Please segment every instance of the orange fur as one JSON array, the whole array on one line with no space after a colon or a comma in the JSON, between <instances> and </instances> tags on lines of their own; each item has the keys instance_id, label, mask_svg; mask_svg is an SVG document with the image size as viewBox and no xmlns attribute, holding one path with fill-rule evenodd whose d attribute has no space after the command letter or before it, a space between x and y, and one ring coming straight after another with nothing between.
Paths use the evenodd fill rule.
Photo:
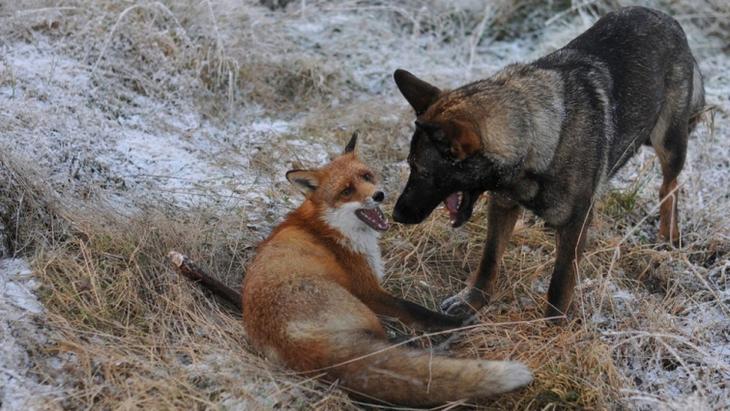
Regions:
<instances>
[{"instance_id":1,"label":"orange fur","mask_svg":"<svg viewBox=\"0 0 730 411\"><path fill-rule=\"evenodd\" d=\"M243 285L243 311L244 325L251 342L269 358L298 371L324 375L327 380L339 380L343 386L366 397L393 403L416 405L436 404L464 398L482 397L510 390L527 383L531 378L529 371L519 363L448 359L426 352L390 346L377 315L394 316L405 322L428 328L443 328L459 324L454 319L392 296L382 289L367 257L349 247L346 235L329 225L325 216L327 212L351 201L366 201L376 190L374 175L353 153L347 153L319 170L296 171L291 178L302 183L308 195L304 203L287 217L258 248L257 255L248 268ZM348 187L353 189L345 195L341 191Z\"/></svg>"}]
</instances>

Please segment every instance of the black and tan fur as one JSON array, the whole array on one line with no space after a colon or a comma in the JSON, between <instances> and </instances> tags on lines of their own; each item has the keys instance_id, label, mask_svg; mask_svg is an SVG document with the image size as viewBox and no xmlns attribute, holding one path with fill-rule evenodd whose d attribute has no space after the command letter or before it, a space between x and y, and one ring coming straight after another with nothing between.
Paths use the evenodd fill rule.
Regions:
<instances>
[{"instance_id":1,"label":"black and tan fur","mask_svg":"<svg viewBox=\"0 0 730 411\"><path fill-rule=\"evenodd\" d=\"M677 221L677 177L683 167L691 118L705 105L702 78L681 26L667 14L641 7L628 7L609 14L563 48L533 62L508 66L492 77L449 91L443 91L400 69L393 74L400 91L416 111L417 119L408 160L411 168L409 179L394 209L394 220L405 223L420 223L442 200L456 192L463 193L454 226L459 226L469 219L475 202L485 190L491 193L488 212L488 233L481 264L465 290L444 302L443 309L452 314L482 307L493 292L501 258L522 207L531 210L556 230L557 255L548 294L547 317L564 315L571 302L575 279L575 267L581 254L592 212L592 202L607 182L644 143L653 146L660 161L663 178L660 194L660 237L677 245L680 239Z\"/></svg>"}]
</instances>

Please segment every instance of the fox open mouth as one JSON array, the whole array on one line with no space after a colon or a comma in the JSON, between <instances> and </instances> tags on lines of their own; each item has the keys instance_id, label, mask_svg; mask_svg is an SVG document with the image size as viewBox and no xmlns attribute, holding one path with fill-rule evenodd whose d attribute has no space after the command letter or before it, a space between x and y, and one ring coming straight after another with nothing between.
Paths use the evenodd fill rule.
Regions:
<instances>
[{"instance_id":1,"label":"fox open mouth","mask_svg":"<svg viewBox=\"0 0 730 411\"><path fill-rule=\"evenodd\" d=\"M460 191L451 194L444 200L444 204L449 214L452 227L455 228L459 227L469 220L472 214L474 205L482 192L476 191Z\"/></svg>"},{"instance_id":2,"label":"fox open mouth","mask_svg":"<svg viewBox=\"0 0 730 411\"><path fill-rule=\"evenodd\" d=\"M386 231L390 225L388 221L379 207L375 207L373 208L363 208L355 210L355 215L362 221L367 225L377 231Z\"/></svg>"}]
</instances>

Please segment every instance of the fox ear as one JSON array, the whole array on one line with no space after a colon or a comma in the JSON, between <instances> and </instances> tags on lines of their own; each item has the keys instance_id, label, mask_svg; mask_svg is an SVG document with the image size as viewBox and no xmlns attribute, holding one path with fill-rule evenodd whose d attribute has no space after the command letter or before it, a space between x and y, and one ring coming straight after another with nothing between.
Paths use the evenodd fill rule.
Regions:
<instances>
[{"instance_id":1,"label":"fox ear","mask_svg":"<svg viewBox=\"0 0 730 411\"><path fill-rule=\"evenodd\" d=\"M397 86L405 98L413 108L418 116L426 111L431 104L436 100L441 92L438 88L418 78L406 70L398 69L394 72L394 79Z\"/></svg>"},{"instance_id":2,"label":"fox ear","mask_svg":"<svg viewBox=\"0 0 730 411\"><path fill-rule=\"evenodd\" d=\"M343 153L344 154L354 152L356 146L359 133L358 131L355 131L352 135L349 141L345 147Z\"/></svg>"},{"instance_id":3,"label":"fox ear","mask_svg":"<svg viewBox=\"0 0 730 411\"><path fill-rule=\"evenodd\" d=\"M301 170L295 169L287 172L286 175L287 180L295 186L306 195L311 193L316 190L319 185L319 176L316 170Z\"/></svg>"}]
</instances>

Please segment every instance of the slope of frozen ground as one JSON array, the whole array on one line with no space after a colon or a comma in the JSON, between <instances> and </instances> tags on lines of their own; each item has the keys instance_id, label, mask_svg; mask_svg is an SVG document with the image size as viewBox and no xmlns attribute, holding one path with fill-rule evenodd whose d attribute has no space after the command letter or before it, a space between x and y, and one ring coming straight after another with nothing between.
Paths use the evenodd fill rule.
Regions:
<instances>
[{"instance_id":1,"label":"slope of frozen ground","mask_svg":"<svg viewBox=\"0 0 730 411\"><path fill-rule=\"evenodd\" d=\"M0 65L0 71L13 78L13 82L0 85L0 115L5 124L1 143L15 154L37 163L59 189L71 189L83 196L103 194L111 196L123 206L150 199L178 205L186 205L213 200L221 201L238 195L251 196L252 186L258 191L269 185L274 177L251 170L250 159L257 145L265 144L273 134L283 134L289 130L289 123L257 118L242 131L234 126L223 129L201 118L200 114L190 109L191 102L163 102L137 95L128 108L114 116L96 106L89 82L89 67L69 57L58 55L51 45L40 42L36 44L19 44L6 53ZM221 166L219 157L224 157L227 163Z\"/></svg>"},{"instance_id":2,"label":"slope of frozen ground","mask_svg":"<svg viewBox=\"0 0 730 411\"><path fill-rule=\"evenodd\" d=\"M38 286L27 263L21 259L0 259L0 410L29 410L49 407L55 397L62 393L59 388L39 382L32 374L34 363L27 352L47 342L45 333L38 328L38 321L42 321L43 308L34 293Z\"/></svg>"},{"instance_id":3,"label":"slope of frozen ground","mask_svg":"<svg viewBox=\"0 0 730 411\"><path fill-rule=\"evenodd\" d=\"M236 2L219 2L213 10L220 49L213 51L246 64L261 52L265 65L254 67L234 109L224 121L211 116L190 91L177 94L145 93L128 84L141 74L110 73L117 64L129 70L140 62L124 60L125 43L140 40L126 33L124 18L92 40L97 53L110 35L113 43L104 56L90 56L53 34L35 31L31 40L3 38L0 60L0 149L35 164L56 190L82 200L100 200L128 214L142 207L188 209L203 204L225 212L242 209L244 223L265 231L299 200L284 184L284 172L294 161L310 165L322 164L341 142L332 136L348 134L353 126L375 124L363 147L378 147L375 138L390 139L388 144L405 149L412 117L389 79L394 68L404 67L447 88L478 78L511 62L531 59L558 47L590 24L593 17L581 15L557 20L538 33L503 41L471 42L471 34L450 43L435 36L400 30L375 10L329 6L300 13L272 14L255 7L236 8ZM600 337L612 344L617 366L630 383L621 394L630 406L700 407L728 403L729 355L727 273L730 261L721 248L728 240L727 215L728 193L725 182L730 178L730 131L727 114L730 109L730 58L724 53L709 53L702 47L715 48L695 31L689 34L705 75L708 102L719 106L714 123L704 123L692 137L686 169L683 175L682 226L690 243L711 239L719 244L718 260L708 270L667 253L658 268L670 273L679 284L695 284L696 296L681 307L668 306L660 295L621 286L617 280L627 273L611 268L602 279L585 279L578 288L585 295L600 287L612 298L611 310L598 308L591 317ZM42 310L31 291L34 286L20 260L3 260L1 274L0 319L3 333L0 384L5 404L22 406L30 393L53 393L27 371L33 365L26 352L46 343L27 318ZM644 216L655 206L659 175L651 150L645 149L623 170L613 186L626 190L638 185ZM298 82L312 82L311 90L322 90L324 103L285 103L283 112L252 100L268 86L277 92L300 91ZM287 67L278 76L293 75L294 83L281 88L255 82L256 77L266 77L276 61ZM655 224L642 224L634 235L618 230L612 234L633 244L652 238ZM179 86L198 83L197 72L167 73L162 65L159 76L170 75ZM380 164L392 193L403 184L391 164ZM48 22L63 21L63 14L48 8ZM633 331L619 330L623 317L631 318ZM203 6L200 25L212 27ZM397 134L381 135L376 128L386 126ZM260 49L250 51L251 39L261 43ZM663 334L667 323L677 332ZM442 24L452 24L446 12ZM40 402L52 397L35 396Z\"/></svg>"}]
</instances>

